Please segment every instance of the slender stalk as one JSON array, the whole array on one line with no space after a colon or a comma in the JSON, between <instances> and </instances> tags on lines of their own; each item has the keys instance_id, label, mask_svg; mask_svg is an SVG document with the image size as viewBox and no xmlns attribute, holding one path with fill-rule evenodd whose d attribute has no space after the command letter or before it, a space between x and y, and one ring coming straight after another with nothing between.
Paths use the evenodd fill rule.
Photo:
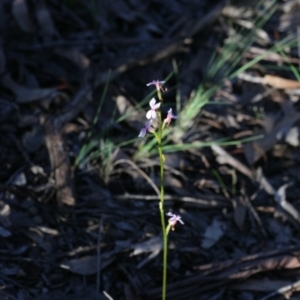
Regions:
<instances>
[{"instance_id":1,"label":"slender stalk","mask_svg":"<svg viewBox=\"0 0 300 300\"><path fill-rule=\"evenodd\" d=\"M161 104L158 113L158 122L159 122L157 139L158 145L158 149L160 161L160 198L159 207L161 218L161 222L163 238L163 267L162 290L162 300L166 300L166 295L167 273L167 233L165 221L164 204L164 165L165 161L162 149L162 136L163 126L162 113L161 109L163 100L162 98L161 91L157 89L158 98Z\"/></svg>"},{"instance_id":2,"label":"slender stalk","mask_svg":"<svg viewBox=\"0 0 300 300\"><path fill-rule=\"evenodd\" d=\"M160 197L159 208L161 217L161 221L163 237L163 271L162 290L162 299L165 300L166 298L166 292L167 272L167 240L166 227L164 213L164 155L163 157L161 142L158 144L158 148L160 160L160 180L161 178L160 187Z\"/></svg>"}]
</instances>

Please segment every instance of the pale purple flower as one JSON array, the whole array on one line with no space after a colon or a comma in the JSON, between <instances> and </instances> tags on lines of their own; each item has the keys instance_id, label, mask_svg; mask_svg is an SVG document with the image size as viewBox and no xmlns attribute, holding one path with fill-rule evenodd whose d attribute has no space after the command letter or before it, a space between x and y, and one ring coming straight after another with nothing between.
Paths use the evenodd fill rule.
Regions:
<instances>
[{"instance_id":1,"label":"pale purple flower","mask_svg":"<svg viewBox=\"0 0 300 300\"><path fill-rule=\"evenodd\" d=\"M172 218L169 218L169 223L171 226L172 231L176 230L175 229L175 226L177 222L180 222L183 226L184 222L181 220L181 216L174 214L170 212L169 211L166 215Z\"/></svg>"},{"instance_id":2,"label":"pale purple flower","mask_svg":"<svg viewBox=\"0 0 300 300\"><path fill-rule=\"evenodd\" d=\"M178 117L174 115L173 116L172 109L173 108L170 108L167 115L166 119L164 121L167 125L168 128L172 119L177 119Z\"/></svg>"},{"instance_id":3,"label":"pale purple flower","mask_svg":"<svg viewBox=\"0 0 300 300\"><path fill-rule=\"evenodd\" d=\"M138 137L144 137L146 134L148 130L148 132L152 131L152 127L151 126L152 120L149 121L148 120L145 124L145 127L141 129L140 134L139 133Z\"/></svg>"},{"instance_id":4,"label":"pale purple flower","mask_svg":"<svg viewBox=\"0 0 300 300\"><path fill-rule=\"evenodd\" d=\"M145 85L148 85L146 86L154 85L155 85L155 86L157 90L157 91L161 91L160 90L164 92L165 91L162 86L162 84L166 81L164 81L155 80L151 82Z\"/></svg>"},{"instance_id":5,"label":"pale purple flower","mask_svg":"<svg viewBox=\"0 0 300 300\"><path fill-rule=\"evenodd\" d=\"M155 119L157 115L156 110L157 109L159 108L161 103L156 103L156 102L155 98L152 98L149 103L150 107L150 110L147 112L146 117L148 119Z\"/></svg>"}]
</instances>

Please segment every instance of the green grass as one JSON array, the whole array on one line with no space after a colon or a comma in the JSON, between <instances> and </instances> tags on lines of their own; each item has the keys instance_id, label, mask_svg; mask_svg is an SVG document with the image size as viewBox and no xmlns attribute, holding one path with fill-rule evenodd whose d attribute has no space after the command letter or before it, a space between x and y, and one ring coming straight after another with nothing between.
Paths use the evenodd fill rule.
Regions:
<instances>
[{"instance_id":1,"label":"green grass","mask_svg":"<svg viewBox=\"0 0 300 300\"><path fill-rule=\"evenodd\" d=\"M193 127L201 115L201 110L205 105L214 103L220 105L226 103L222 102L214 102L213 98L217 90L221 88L225 79L230 80L236 78L239 74L248 70L265 58L269 53L279 53L282 57L286 58L288 66L283 65L283 68L288 68L300 82L300 76L299 72L288 60L283 50L287 47L297 47L297 39L288 37L278 42L263 53L257 56L245 64L241 64L243 56L255 41L257 37L257 31L263 27L277 9L276 0L273 0L262 10L257 15L253 21L254 25L252 29L247 29L243 28L237 31L234 37L231 37L225 41L221 52L214 51L208 64L206 79L199 85L194 94L181 109L181 102L179 88L179 75L180 69L174 59L173 62L173 72L164 80L168 81L173 75L176 82L176 109L179 116L178 120L172 124L171 128L166 128L163 132L163 152L166 153L184 151L191 149L199 149L205 147L209 147L213 144L224 145L236 145L256 139L261 137L251 137L246 139L236 140L225 139L213 141L186 143L183 138ZM75 162L75 166L83 165L101 157L102 165L102 172L105 177L109 175L110 158L116 150L126 146L132 145L132 149L136 149L133 159L137 161L150 156L157 155L157 145L154 137L149 134L143 139L138 138L117 142L108 135L109 128L95 137L92 137L92 130L94 126L98 121L106 94L108 86L108 81L101 96L95 118L91 129L87 136L86 141L81 150ZM153 89L146 98L139 102L135 109L148 108L148 103L151 98L155 96L156 91ZM117 118L112 119L111 124L124 122L128 118L132 117L134 111L131 110ZM218 77L217 83L210 82L216 82L215 77ZM136 132L136 137L139 133L140 132ZM232 22L228 19L228 23Z\"/></svg>"},{"instance_id":2,"label":"green grass","mask_svg":"<svg viewBox=\"0 0 300 300\"><path fill-rule=\"evenodd\" d=\"M248 50L255 40L256 36L256 31L263 26L275 11L276 9L276 0L272 0L268 6L253 20L254 26L252 30L248 30L242 29L237 33L235 38L226 43L223 47L221 53L214 52L208 64L206 81L212 80L216 76L218 72L222 72L222 78L219 83L207 88L205 83L200 84L194 96L182 110L178 124L178 127L174 135L175 140L180 140L185 132L193 125L203 106L204 106L208 103L215 93L222 85L224 78L232 79L242 72L248 69L263 58L264 55L254 59L245 66L237 67L240 63L245 52Z\"/></svg>"},{"instance_id":3,"label":"green grass","mask_svg":"<svg viewBox=\"0 0 300 300\"><path fill-rule=\"evenodd\" d=\"M76 159L74 164L76 168L77 167L83 162L82 161L86 160L86 156L97 146L99 141L95 140L92 139L92 132L99 119L99 118L104 101L105 97L106 96L109 84L109 76L106 82L102 95L100 99L96 113L93 119L92 125L88 133L87 134L86 140L82 147L81 148L79 154Z\"/></svg>"},{"instance_id":4,"label":"green grass","mask_svg":"<svg viewBox=\"0 0 300 300\"><path fill-rule=\"evenodd\" d=\"M298 70L289 60L282 47L280 46L277 47L278 51L278 52L287 62L289 70L292 72L298 82L300 82L300 74Z\"/></svg>"}]
</instances>

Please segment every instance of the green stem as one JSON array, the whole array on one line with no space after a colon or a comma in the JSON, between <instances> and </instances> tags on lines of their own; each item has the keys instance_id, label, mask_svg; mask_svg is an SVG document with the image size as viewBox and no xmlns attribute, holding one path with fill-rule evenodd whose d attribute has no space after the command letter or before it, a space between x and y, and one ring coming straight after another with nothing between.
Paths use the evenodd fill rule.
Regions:
<instances>
[{"instance_id":1,"label":"green stem","mask_svg":"<svg viewBox=\"0 0 300 300\"><path fill-rule=\"evenodd\" d=\"M161 222L163 238L163 267L162 290L162 300L166 300L166 295L167 273L167 230L165 222L164 205L164 165L165 161L162 149L162 133L164 125L162 119L162 113L161 108L163 100L162 97L160 90L158 90L157 93L158 94L158 98L161 104L158 113L158 118L159 126L157 137L159 157L160 159L160 200L159 207L161 218Z\"/></svg>"},{"instance_id":2,"label":"green stem","mask_svg":"<svg viewBox=\"0 0 300 300\"><path fill-rule=\"evenodd\" d=\"M161 143L159 143L158 146L159 155L160 159L160 175L161 179L160 190L160 199L159 208L161 217L161 221L163 237L163 272L162 291L162 299L165 300L166 298L166 292L167 272L167 238L164 211L164 157L162 151Z\"/></svg>"}]
</instances>

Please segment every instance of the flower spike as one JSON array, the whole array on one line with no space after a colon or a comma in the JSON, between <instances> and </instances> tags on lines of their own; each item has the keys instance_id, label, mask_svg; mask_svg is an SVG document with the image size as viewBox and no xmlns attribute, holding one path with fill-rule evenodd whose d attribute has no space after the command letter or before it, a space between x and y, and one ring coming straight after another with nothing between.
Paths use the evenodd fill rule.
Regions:
<instances>
[{"instance_id":1,"label":"flower spike","mask_svg":"<svg viewBox=\"0 0 300 300\"><path fill-rule=\"evenodd\" d=\"M156 102L155 98L152 98L149 103L150 107L150 110L147 112L146 117L148 119L155 119L157 115L156 109L157 110L159 108L161 103L156 103Z\"/></svg>"}]
</instances>

